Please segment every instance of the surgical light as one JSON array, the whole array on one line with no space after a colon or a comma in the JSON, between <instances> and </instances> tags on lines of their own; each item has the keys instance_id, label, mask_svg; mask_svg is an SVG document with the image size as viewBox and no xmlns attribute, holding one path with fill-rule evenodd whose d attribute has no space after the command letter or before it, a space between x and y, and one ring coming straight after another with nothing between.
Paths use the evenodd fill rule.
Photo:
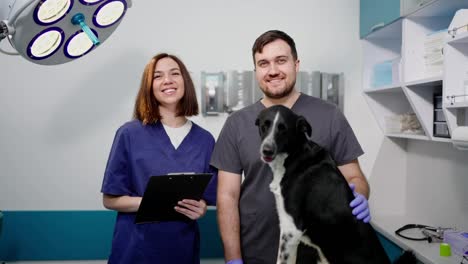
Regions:
<instances>
[{"instance_id":1,"label":"surgical light","mask_svg":"<svg viewBox=\"0 0 468 264\"><path fill-rule=\"evenodd\" d=\"M87 54L104 42L115 30L119 25L127 10L132 4L132 0L0 0L0 42L6 38L17 52L8 52L0 47L0 52L11 55L20 55L34 63L46 65L61 64L74 60Z\"/></svg>"}]
</instances>

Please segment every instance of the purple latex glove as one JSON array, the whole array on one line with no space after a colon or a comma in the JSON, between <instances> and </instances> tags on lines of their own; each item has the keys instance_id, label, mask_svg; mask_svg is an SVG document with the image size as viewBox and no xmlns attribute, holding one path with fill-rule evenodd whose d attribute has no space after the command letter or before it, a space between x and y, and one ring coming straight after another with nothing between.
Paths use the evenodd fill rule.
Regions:
<instances>
[{"instance_id":1,"label":"purple latex glove","mask_svg":"<svg viewBox=\"0 0 468 264\"><path fill-rule=\"evenodd\" d=\"M358 220L363 220L364 223L369 223L371 219L370 211L369 209L368 202L365 196L355 191L355 185L353 184L349 184L350 187L353 192L355 198L352 202L351 200L350 206L353 208L352 213L356 216Z\"/></svg>"},{"instance_id":2,"label":"purple latex glove","mask_svg":"<svg viewBox=\"0 0 468 264\"><path fill-rule=\"evenodd\" d=\"M235 260L230 260L227 262L225 263L228 264L243 264L243 263L242 259L233 259Z\"/></svg>"}]
</instances>

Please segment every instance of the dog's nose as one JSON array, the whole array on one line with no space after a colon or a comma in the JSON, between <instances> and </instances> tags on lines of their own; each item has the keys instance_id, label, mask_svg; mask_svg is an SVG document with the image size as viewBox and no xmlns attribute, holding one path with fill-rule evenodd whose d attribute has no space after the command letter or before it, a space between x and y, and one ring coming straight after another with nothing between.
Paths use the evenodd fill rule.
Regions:
<instances>
[{"instance_id":1,"label":"dog's nose","mask_svg":"<svg viewBox=\"0 0 468 264\"><path fill-rule=\"evenodd\" d=\"M273 146L269 145L264 145L262 150L262 154L265 156L273 156L274 152L274 150Z\"/></svg>"}]
</instances>

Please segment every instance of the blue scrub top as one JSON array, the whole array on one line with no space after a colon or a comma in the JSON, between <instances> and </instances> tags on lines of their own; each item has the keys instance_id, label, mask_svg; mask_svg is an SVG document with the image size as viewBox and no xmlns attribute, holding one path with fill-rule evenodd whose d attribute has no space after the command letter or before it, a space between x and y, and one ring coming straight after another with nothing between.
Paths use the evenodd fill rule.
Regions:
<instances>
[{"instance_id":1,"label":"blue scrub top","mask_svg":"<svg viewBox=\"0 0 468 264\"><path fill-rule=\"evenodd\" d=\"M143 125L138 119L126 123L117 130L106 168L101 193L113 195L143 196L148 181L150 176L181 172L210 172L215 174L208 186L203 199L210 205L215 205L217 179L216 170L208 164L210 160L215 141L211 134L194 123L190 131L176 150L173 146L160 121L153 124ZM118 212L112 244L112 250L108 263L150 264L200 264L199 252L200 246L200 241L198 225L196 221L180 221L138 224L134 224L136 213L124 213Z\"/></svg>"}]
</instances>

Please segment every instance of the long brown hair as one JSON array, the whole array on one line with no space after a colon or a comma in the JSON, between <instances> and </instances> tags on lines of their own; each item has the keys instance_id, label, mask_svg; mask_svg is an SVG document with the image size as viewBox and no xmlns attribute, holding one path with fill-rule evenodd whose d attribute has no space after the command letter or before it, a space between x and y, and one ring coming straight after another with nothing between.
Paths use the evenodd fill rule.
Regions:
<instances>
[{"instance_id":1,"label":"long brown hair","mask_svg":"<svg viewBox=\"0 0 468 264\"><path fill-rule=\"evenodd\" d=\"M154 123L162 118L159 109L159 103L156 99L153 92L153 82L155 66L160 59L167 58L171 58L177 63L180 68L183 80L184 80L184 94L177 107L177 116L191 116L198 115L199 111L194 84L186 67L182 61L174 55L165 53L161 53L154 56L146 66L143 73L139 91L135 102L133 118L140 120L144 125Z\"/></svg>"}]
</instances>

